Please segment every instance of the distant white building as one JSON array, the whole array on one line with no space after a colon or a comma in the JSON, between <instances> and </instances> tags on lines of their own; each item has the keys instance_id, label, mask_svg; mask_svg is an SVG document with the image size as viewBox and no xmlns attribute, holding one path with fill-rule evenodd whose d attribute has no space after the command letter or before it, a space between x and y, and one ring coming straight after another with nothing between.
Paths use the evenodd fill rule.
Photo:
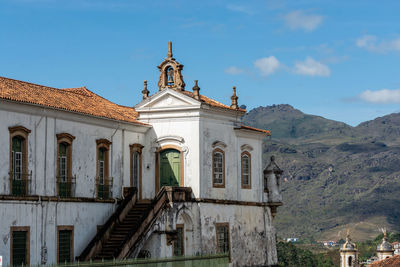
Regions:
<instances>
[{"instance_id":1,"label":"distant white building","mask_svg":"<svg viewBox=\"0 0 400 267\"><path fill-rule=\"evenodd\" d=\"M233 266L257 265L275 266L277 262L275 235L272 220L281 201L279 182L281 171L273 159L266 169L262 170L262 141L270 132L242 125L241 118L246 112L238 106L235 88L228 106L200 94L197 81L192 91L186 90L181 71L183 66L174 59L170 44L167 58L159 65L160 75L157 91L150 97L146 82L142 93L144 99L133 108L117 105L84 88L58 89L0 77L0 194L0 253L3 257L3 264L45 264L79 260L142 257L167 257L178 255L229 253Z\"/></svg>"},{"instance_id":2,"label":"distant white building","mask_svg":"<svg viewBox=\"0 0 400 267\"><path fill-rule=\"evenodd\" d=\"M299 240L299 238L288 238L287 237L286 242L298 242Z\"/></svg>"},{"instance_id":3,"label":"distant white building","mask_svg":"<svg viewBox=\"0 0 400 267\"><path fill-rule=\"evenodd\" d=\"M327 247L330 247L337 246L337 245L336 241L331 240L329 241L322 241L323 245Z\"/></svg>"},{"instance_id":4,"label":"distant white building","mask_svg":"<svg viewBox=\"0 0 400 267\"><path fill-rule=\"evenodd\" d=\"M400 255L400 242L393 242L392 245L394 250L394 254L396 255Z\"/></svg>"}]
</instances>

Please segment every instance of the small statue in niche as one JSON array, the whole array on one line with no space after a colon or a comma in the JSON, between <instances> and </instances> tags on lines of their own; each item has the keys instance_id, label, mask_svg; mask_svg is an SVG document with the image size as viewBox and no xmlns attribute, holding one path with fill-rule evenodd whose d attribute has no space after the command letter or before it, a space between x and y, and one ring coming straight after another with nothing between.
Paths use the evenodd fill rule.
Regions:
<instances>
[{"instance_id":1,"label":"small statue in niche","mask_svg":"<svg viewBox=\"0 0 400 267\"><path fill-rule=\"evenodd\" d=\"M172 67L168 67L167 71L166 73L168 78L167 80L167 84L170 85L174 85L174 69Z\"/></svg>"},{"instance_id":2,"label":"small statue in niche","mask_svg":"<svg viewBox=\"0 0 400 267\"><path fill-rule=\"evenodd\" d=\"M275 162L275 157L271 155L271 161L264 171L264 186L265 190L268 194L268 201L271 202L280 202L282 201L282 197L280 193L280 179L281 175L283 172L278 166Z\"/></svg>"}]
</instances>

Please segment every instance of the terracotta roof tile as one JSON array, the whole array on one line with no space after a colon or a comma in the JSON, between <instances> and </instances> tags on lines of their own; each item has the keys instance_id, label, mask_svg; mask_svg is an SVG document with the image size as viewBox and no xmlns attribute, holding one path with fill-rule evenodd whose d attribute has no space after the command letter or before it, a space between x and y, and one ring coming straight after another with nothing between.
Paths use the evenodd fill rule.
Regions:
<instances>
[{"instance_id":1,"label":"terracotta roof tile","mask_svg":"<svg viewBox=\"0 0 400 267\"><path fill-rule=\"evenodd\" d=\"M391 257L383 260L376 261L371 264L371 267L399 267L400 265L400 255L395 255Z\"/></svg>"},{"instance_id":2,"label":"terracotta roof tile","mask_svg":"<svg viewBox=\"0 0 400 267\"><path fill-rule=\"evenodd\" d=\"M269 137L271 134L271 132L267 130L260 129L253 127L243 125L239 127L241 129L250 130L264 133L268 135Z\"/></svg>"},{"instance_id":3,"label":"terracotta roof tile","mask_svg":"<svg viewBox=\"0 0 400 267\"><path fill-rule=\"evenodd\" d=\"M233 110L237 110L242 112L246 112L246 110L244 109L239 108L237 109L232 108L229 106L221 103L215 100L210 98L203 95L200 95L200 100L205 103L209 104L211 106L226 109ZM177 91L188 96L193 97L193 92L187 91Z\"/></svg>"},{"instance_id":4,"label":"terracotta roof tile","mask_svg":"<svg viewBox=\"0 0 400 267\"><path fill-rule=\"evenodd\" d=\"M89 115L123 121L138 124L147 125L147 124L139 122L136 119L138 115L134 108L119 105L103 98L84 87L78 88L73 88L59 89L35 84L7 78L3 77L0 77L0 99L5 99L14 101L34 104L59 109L76 112Z\"/></svg>"}]
</instances>

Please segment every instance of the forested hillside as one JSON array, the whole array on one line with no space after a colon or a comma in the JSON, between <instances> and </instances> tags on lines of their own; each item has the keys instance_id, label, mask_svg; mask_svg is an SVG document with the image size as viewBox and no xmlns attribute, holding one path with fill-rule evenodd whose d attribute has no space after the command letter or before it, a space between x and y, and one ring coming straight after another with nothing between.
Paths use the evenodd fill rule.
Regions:
<instances>
[{"instance_id":1,"label":"forested hillside","mask_svg":"<svg viewBox=\"0 0 400 267\"><path fill-rule=\"evenodd\" d=\"M379 228L385 226L393 230L399 230L400 208L400 114L392 114L366 122L354 127L318 116L305 114L289 105L275 105L253 109L242 120L248 125L271 130L273 139L266 139L264 143L264 163L272 155L276 156L278 165L284 170L282 188L284 206L279 208L275 223L279 236L323 239L337 239L345 235L344 228L350 228L356 240L367 240L379 234Z\"/></svg>"}]
</instances>

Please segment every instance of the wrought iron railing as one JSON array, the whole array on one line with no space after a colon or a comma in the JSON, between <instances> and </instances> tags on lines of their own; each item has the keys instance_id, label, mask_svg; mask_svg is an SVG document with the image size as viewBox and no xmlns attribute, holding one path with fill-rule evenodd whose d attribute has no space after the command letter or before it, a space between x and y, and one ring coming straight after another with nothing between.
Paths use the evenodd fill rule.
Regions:
<instances>
[{"instance_id":1,"label":"wrought iron railing","mask_svg":"<svg viewBox=\"0 0 400 267\"><path fill-rule=\"evenodd\" d=\"M32 171L29 173L19 173L9 172L10 178L10 195L15 196L26 196L31 194L31 185Z\"/></svg>"},{"instance_id":2,"label":"wrought iron railing","mask_svg":"<svg viewBox=\"0 0 400 267\"><path fill-rule=\"evenodd\" d=\"M75 197L76 181L76 175L72 177L57 177L57 196L61 197L62 198Z\"/></svg>"},{"instance_id":3,"label":"wrought iron railing","mask_svg":"<svg viewBox=\"0 0 400 267\"><path fill-rule=\"evenodd\" d=\"M97 177L96 180L96 186L97 198L102 199L109 199L113 198L113 193L112 195L113 189L113 177L107 177L100 179L100 177Z\"/></svg>"}]
</instances>

